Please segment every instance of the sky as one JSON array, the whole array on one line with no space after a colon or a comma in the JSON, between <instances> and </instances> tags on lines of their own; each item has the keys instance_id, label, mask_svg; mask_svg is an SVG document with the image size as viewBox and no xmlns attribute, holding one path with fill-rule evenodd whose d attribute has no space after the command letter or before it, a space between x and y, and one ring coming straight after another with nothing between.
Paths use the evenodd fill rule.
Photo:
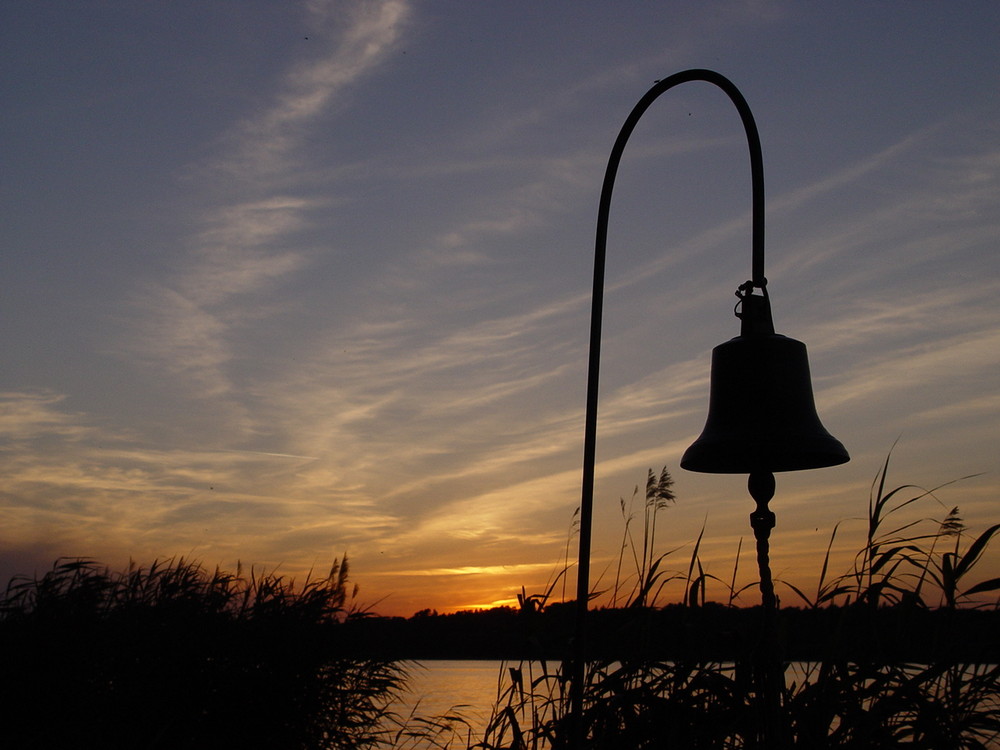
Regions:
<instances>
[{"instance_id":1,"label":"sky","mask_svg":"<svg viewBox=\"0 0 1000 750\"><path fill-rule=\"evenodd\" d=\"M114 568L178 556L232 569L238 563L303 581L346 554L362 603L385 615L510 604L518 592L541 593L575 551L574 510L579 506L594 233L600 187L611 146L628 112L655 81L687 68L710 68L728 77L744 93L761 133L766 191L766 272L777 331L807 344L819 417L852 455L845 466L777 475L771 554L775 578L813 588L834 527L833 570L847 571L861 542L871 483L891 451L888 484L948 485L899 518L941 518L956 505L973 535L1000 520L1000 259L1000 5L990 2L561 2L424 0L265 2L10 1L0 13L0 576L42 575L59 556L94 558ZM704 571L729 581L742 543L738 579L754 581L745 477L688 473L677 463L705 424L711 347L739 334L732 293L750 274L750 162L738 114L721 90L693 81L663 94L642 118L625 151L611 209L599 420L593 570L605 586L624 539L622 508L651 469L669 468L678 500L658 520L657 538L670 566L684 571L700 531ZM996 544L975 572L982 578L1000 575Z\"/></svg>"}]
</instances>

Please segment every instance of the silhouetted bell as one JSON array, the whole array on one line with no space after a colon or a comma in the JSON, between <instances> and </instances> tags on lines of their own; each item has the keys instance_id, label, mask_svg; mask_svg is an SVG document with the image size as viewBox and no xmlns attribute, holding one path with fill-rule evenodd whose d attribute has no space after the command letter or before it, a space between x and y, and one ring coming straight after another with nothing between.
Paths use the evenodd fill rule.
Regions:
<instances>
[{"instance_id":1,"label":"silhouetted bell","mask_svg":"<svg viewBox=\"0 0 1000 750\"><path fill-rule=\"evenodd\" d=\"M682 468L696 472L723 473L778 472L826 467L846 463L850 457L843 445L826 431L816 413L805 344L774 333L767 293L752 296L752 284L748 282L740 287L742 334L713 349L709 412L702 435L685 451L680 463Z\"/></svg>"}]
</instances>

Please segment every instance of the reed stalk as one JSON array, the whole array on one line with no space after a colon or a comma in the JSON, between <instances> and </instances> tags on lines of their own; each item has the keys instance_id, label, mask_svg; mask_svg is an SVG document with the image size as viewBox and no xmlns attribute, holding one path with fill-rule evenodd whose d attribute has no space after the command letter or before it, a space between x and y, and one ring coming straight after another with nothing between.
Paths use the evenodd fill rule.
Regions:
<instances>
[{"instance_id":1,"label":"reed stalk","mask_svg":"<svg viewBox=\"0 0 1000 750\"><path fill-rule=\"evenodd\" d=\"M805 604L805 612L828 623L809 663L783 661L779 718L785 743L793 748L922 748L942 750L1000 747L1000 665L975 658L976 644L966 642L958 610L999 611L1000 577L973 582L976 567L1000 528L1000 523L972 536L954 507L942 519L909 513L928 504L942 506L935 494L953 481L929 490L911 485L888 487L888 457L872 483L863 542L848 571L831 576L830 563L841 523L834 527L821 567L816 593L810 596L792 582L775 580ZM724 750L757 748L758 711L752 677L753 656L763 634L748 631L734 634L737 659L725 662L697 656L673 660L651 657L596 658L588 665L584 689L585 748L671 748ZM683 632L648 632L649 612L663 609L660 597L667 581L683 582L681 607L695 629L709 580L725 585L729 596L724 608L736 612L741 590L736 589L737 557L729 583L705 573L699 554L704 528L695 543L685 569L669 572L664 563L676 548L659 554L655 548L656 517L674 502L666 469L658 475L648 473L640 539L636 530L635 493L632 502L621 501L623 532L609 598L611 606L635 613L621 628L621 645L641 639L677 639ZM486 750L558 750L569 747L569 709L566 665L523 662L507 667L508 680L481 740L470 747ZM898 652L918 619L932 639L921 646L925 658L913 659ZM534 615L554 605L547 596L535 599ZM779 610L774 635L782 649L783 613ZM627 573L626 560L636 568Z\"/></svg>"}]
</instances>

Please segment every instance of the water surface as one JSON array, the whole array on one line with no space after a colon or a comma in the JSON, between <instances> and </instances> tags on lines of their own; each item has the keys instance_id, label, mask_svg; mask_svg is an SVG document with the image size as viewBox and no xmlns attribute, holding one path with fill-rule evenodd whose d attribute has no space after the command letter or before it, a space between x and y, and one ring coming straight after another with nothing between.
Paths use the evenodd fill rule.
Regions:
<instances>
[{"instance_id":1,"label":"water surface","mask_svg":"<svg viewBox=\"0 0 1000 750\"><path fill-rule=\"evenodd\" d=\"M429 718L457 712L468 722L473 742L481 739L498 695L498 682L504 662L492 660L428 660L407 663L410 675L407 684L407 692L392 709L402 717L413 715ZM433 746L428 743L415 743L407 746L415 749ZM454 747L465 747L459 744Z\"/></svg>"}]
</instances>

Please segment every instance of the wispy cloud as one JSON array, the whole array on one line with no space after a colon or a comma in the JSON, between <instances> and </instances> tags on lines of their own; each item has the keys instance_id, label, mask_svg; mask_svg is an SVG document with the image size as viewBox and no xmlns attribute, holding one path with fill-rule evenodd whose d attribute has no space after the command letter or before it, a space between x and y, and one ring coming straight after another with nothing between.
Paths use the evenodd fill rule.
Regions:
<instances>
[{"instance_id":1,"label":"wispy cloud","mask_svg":"<svg viewBox=\"0 0 1000 750\"><path fill-rule=\"evenodd\" d=\"M242 558L297 573L345 551L359 561L358 576L423 608L429 574L460 603L538 579L563 553L579 497L593 221L608 148L632 98L658 77L714 50L740 57L731 41L761 20L757 2L736 4L719 13L681 10L666 36L642 32L582 54L571 24L591 34L598 14L569 20L558 40L526 28L516 56L491 31L512 18L500 5L462 8L462 25L399 0L306 0L280 16L284 24L305 5L308 40L274 42L275 28L253 27L274 44L251 65L230 57L225 68L253 88L242 118L225 123L184 172L191 212L170 217L178 236L154 239L118 330L128 335L124 371L105 376L97 356L45 380L53 391L11 392L0 398L2 503L7 537L61 554L157 556L192 552L213 564ZM982 117L980 138L955 126L962 115L944 110L895 121L913 129L846 131L828 145L844 166L823 171L820 158L778 164L784 187L768 195L768 266L779 329L809 344L820 415L857 458L843 474L829 471L819 488L783 492L783 520L817 529L818 508L837 518L866 482L886 436L913 429L927 446L914 462L975 441L986 446L995 436L997 350L996 199L1000 174L994 117ZM726 209L732 173L714 158L744 143L733 123L700 137L686 110L665 110L666 129L650 128L628 148L630 200L615 205L600 410L598 492L604 499L595 556L618 545L616 498L651 468L673 463L705 420L709 346L738 329L727 305L747 259L749 200ZM682 535L711 508L714 551L746 534L745 494L740 480L678 475L696 505L671 519L671 534ZM778 58L766 56L744 71L764 107L780 107L777 124L830 117L829 98L800 97L801 76L777 88L768 83ZM688 234L656 237L646 223L675 221ZM486 54L465 64L466 29ZM812 70L825 84L844 71L827 70L820 56ZM78 328L104 338L103 321L82 319ZM559 44L574 45L572 64L552 57ZM704 188L707 200L668 191ZM185 203L159 193L156 208ZM24 350L36 351L40 317ZM812 15L790 14L805 29ZM194 109L203 127L213 113ZM711 303L718 317L698 316Z\"/></svg>"},{"instance_id":2,"label":"wispy cloud","mask_svg":"<svg viewBox=\"0 0 1000 750\"><path fill-rule=\"evenodd\" d=\"M287 74L271 106L237 126L233 136L236 146L233 152L218 162L219 170L245 178L285 178L288 169L296 164L295 152L307 132L335 101L337 96L368 74L383 60L387 52L398 39L408 12L408 4L402 0L368 0L348 6L329 0L309 4L310 13L319 33L314 35L316 42L329 44L328 49L317 57L297 63Z\"/></svg>"},{"instance_id":3,"label":"wispy cloud","mask_svg":"<svg viewBox=\"0 0 1000 750\"><path fill-rule=\"evenodd\" d=\"M131 556L148 558L190 553L229 564L245 554L249 543L259 550L257 562L271 565L289 561L297 572L317 553L334 554L331 549L392 531L400 524L397 518L356 497L331 504L301 492L296 477L318 461L314 457L239 450L208 450L145 446L133 436L116 434L90 423L84 416L60 410L61 399L56 395L6 393L0 409L0 466L6 479L0 499L7 531L22 546L54 550L57 555L92 555L98 550L107 563L121 564ZM2 570L6 574L29 572L22 569ZM324 488L327 497L335 492Z\"/></svg>"},{"instance_id":4,"label":"wispy cloud","mask_svg":"<svg viewBox=\"0 0 1000 750\"><path fill-rule=\"evenodd\" d=\"M852 369L849 376L836 387L825 389L824 399L829 407L844 401L871 403L890 394L897 395L908 390L927 389L936 384L949 383L973 373L993 373L1000 362L1000 328L991 331L981 332L903 347L868 358ZM910 410L919 411L919 402L910 402Z\"/></svg>"},{"instance_id":5,"label":"wispy cloud","mask_svg":"<svg viewBox=\"0 0 1000 750\"><path fill-rule=\"evenodd\" d=\"M293 237L309 225L308 214L318 203L289 193L303 140L344 91L376 68L398 37L407 12L406 3L395 0L355 4L349 9L333 2L313 2L309 7L314 23L320 25L315 41L326 46L322 53L294 65L272 96L272 103L233 128L225 150L206 171L208 182L238 188L237 193L256 194L238 202L226 202L207 210L200 220L203 228L189 239L189 247L171 277L145 286L135 294L135 305L143 312L132 339L132 350L160 367L190 381L199 395L217 399L229 395L234 387L228 367L234 356L232 332L270 312L260 295L307 266L309 259L296 247Z\"/></svg>"},{"instance_id":6,"label":"wispy cloud","mask_svg":"<svg viewBox=\"0 0 1000 750\"><path fill-rule=\"evenodd\" d=\"M0 438L6 443L56 435L65 438L82 438L91 430L85 425L80 423L78 416L63 411L60 406L65 400L65 395L48 392L37 392L9 391L0 393Z\"/></svg>"}]
</instances>

